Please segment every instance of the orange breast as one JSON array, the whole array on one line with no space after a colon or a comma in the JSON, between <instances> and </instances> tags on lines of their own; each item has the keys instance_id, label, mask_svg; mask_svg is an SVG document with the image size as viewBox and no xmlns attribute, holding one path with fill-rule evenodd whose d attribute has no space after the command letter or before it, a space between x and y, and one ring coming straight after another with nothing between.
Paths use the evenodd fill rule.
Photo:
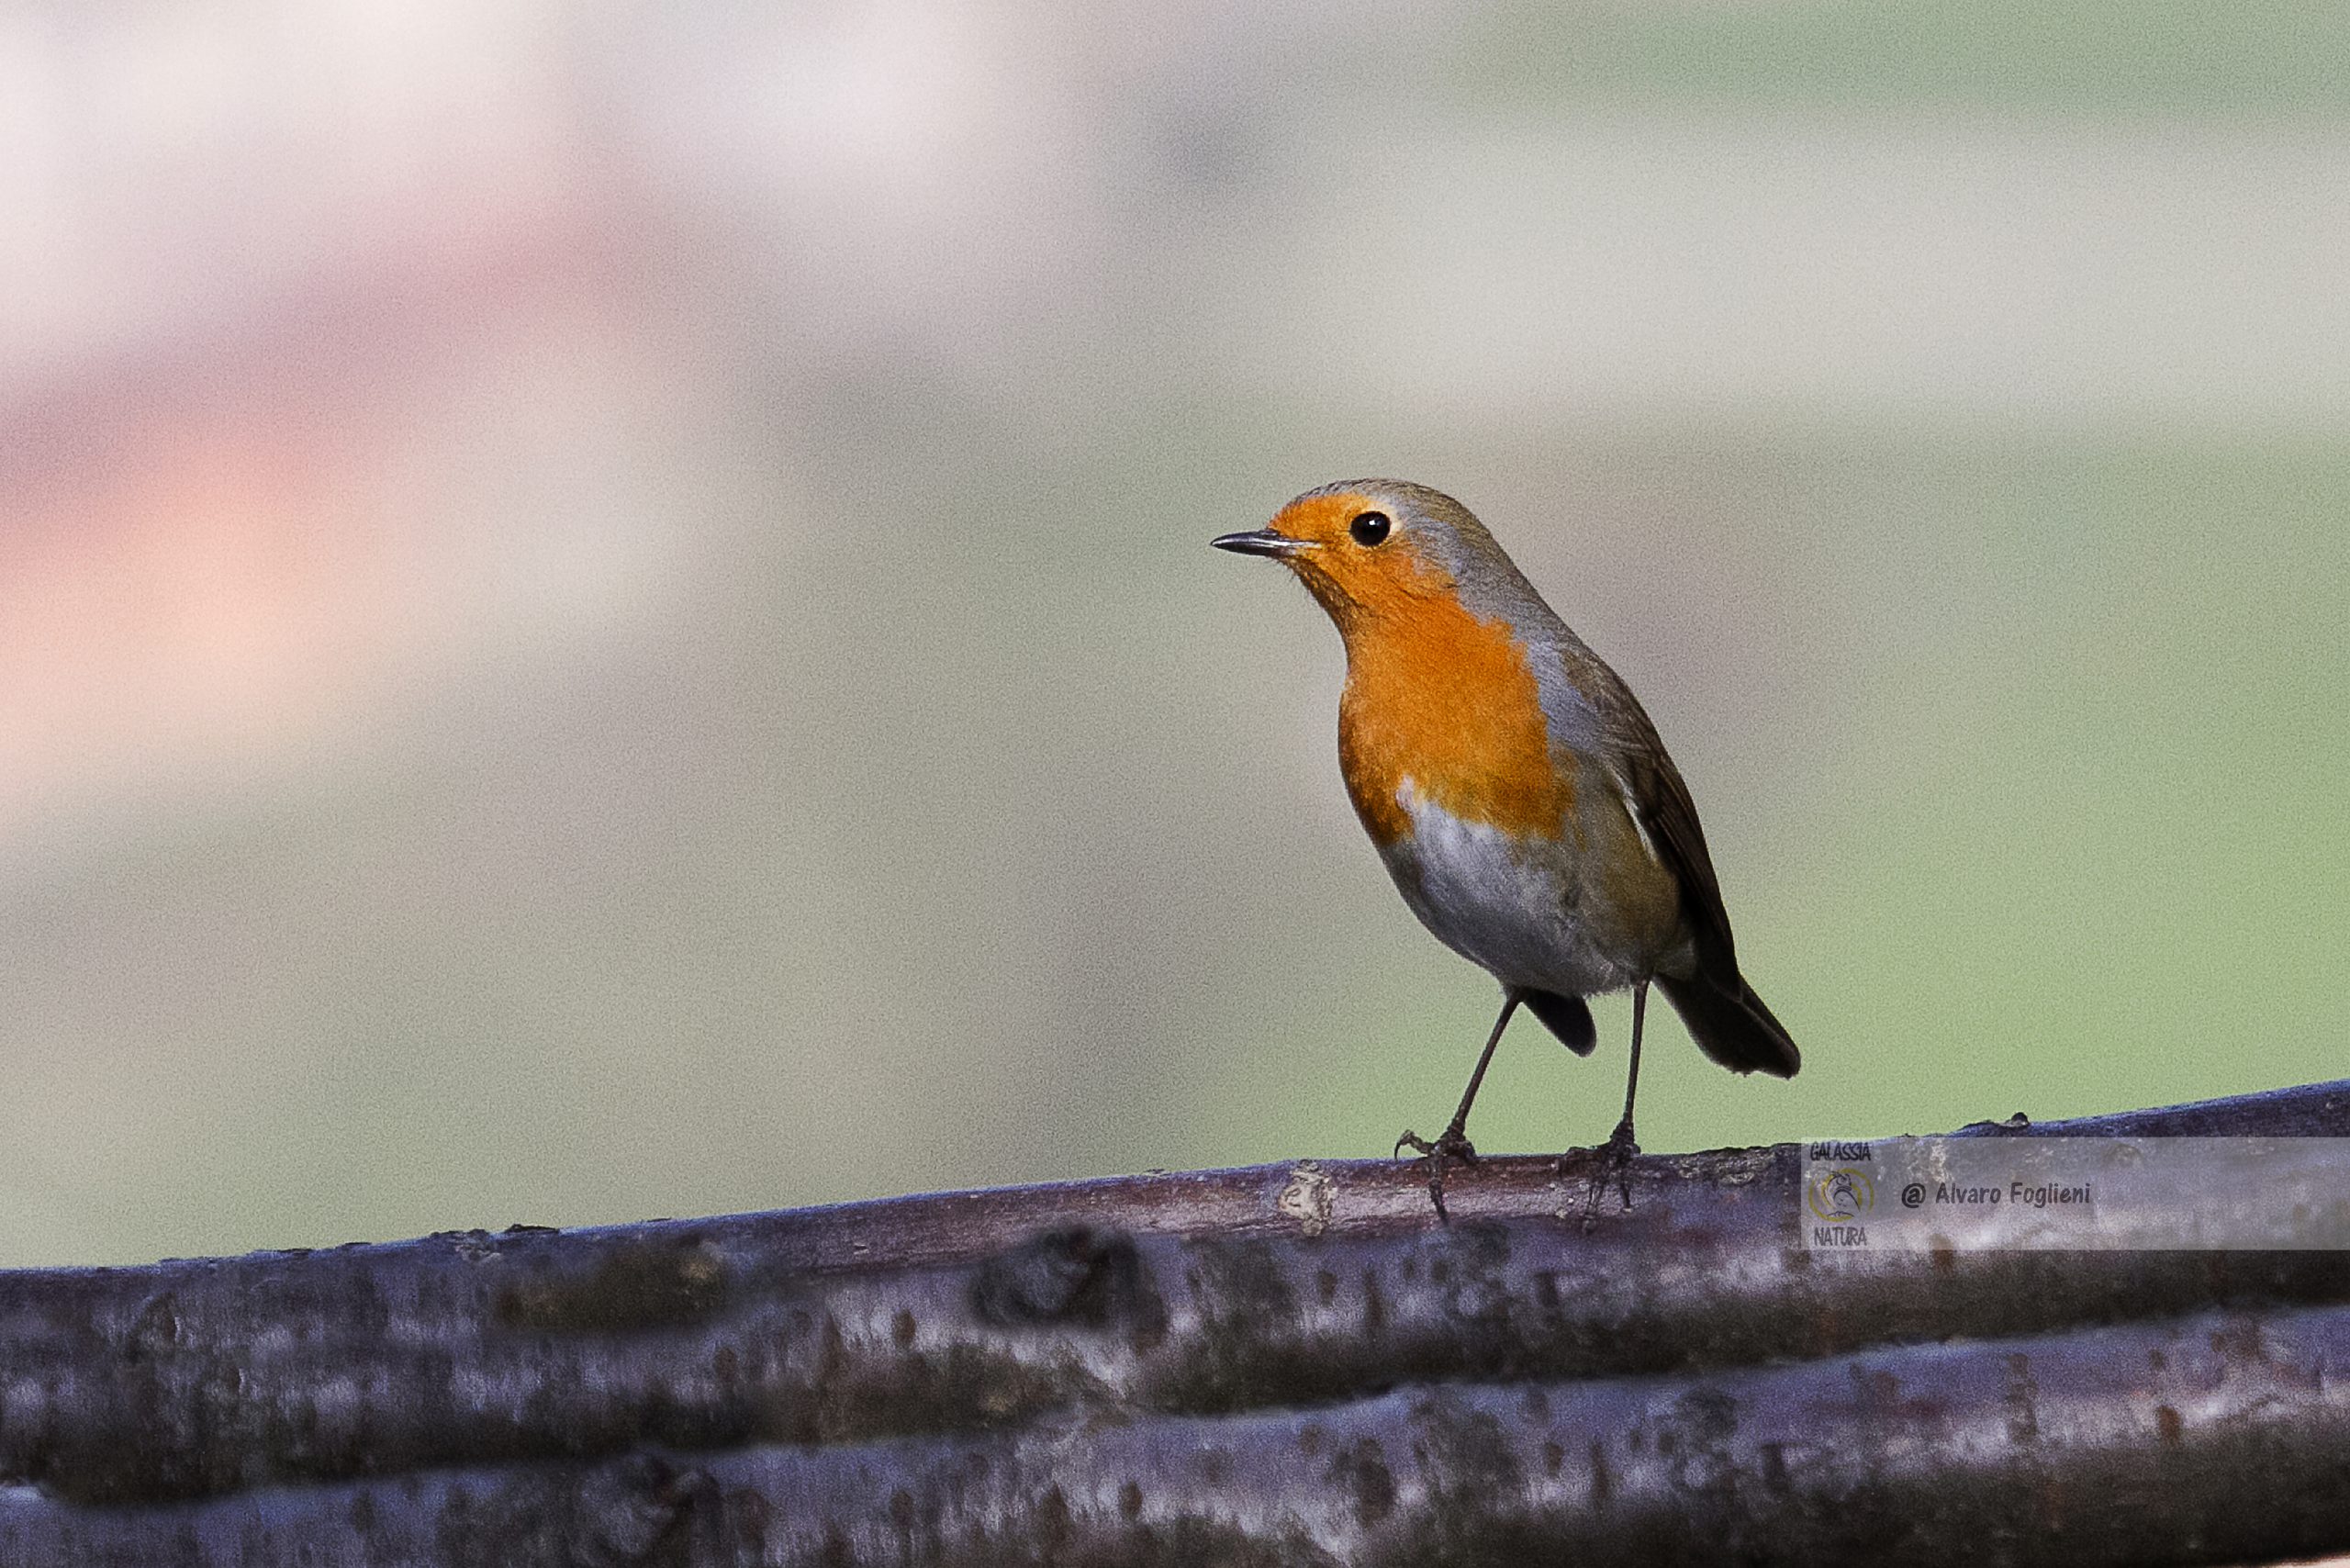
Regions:
<instances>
[{"instance_id":1,"label":"orange breast","mask_svg":"<svg viewBox=\"0 0 2350 1568\"><path fill-rule=\"evenodd\" d=\"M1382 847L1409 833L1412 823L1397 795L1407 778L1419 794L1457 817L1516 833L1550 834L1573 831L1574 778L1554 767L1537 684L1524 649L1505 622L1479 621L1449 594L1417 602L1407 616L1364 618L1347 629L1348 675L1340 707L1340 761L1347 787L1366 829Z\"/></svg>"}]
</instances>

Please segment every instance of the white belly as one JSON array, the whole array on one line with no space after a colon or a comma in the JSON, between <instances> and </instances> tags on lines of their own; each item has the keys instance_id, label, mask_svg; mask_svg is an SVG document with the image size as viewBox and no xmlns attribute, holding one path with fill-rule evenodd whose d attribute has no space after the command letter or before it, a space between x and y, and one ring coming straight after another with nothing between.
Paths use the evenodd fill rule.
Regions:
<instances>
[{"instance_id":1,"label":"white belly","mask_svg":"<svg viewBox=\"0 0 2350 1568\"><path fill-rule=\"evenodd\" d=\"M1460 820L1423 796L1406 778L1397 798L1413 821L1414 834L1384 850L1384 857L1408 906L1441 942L1493 973L1503 984L1580 996L1626 988L1647 976L1603 948L1604 934L1588 924L1590 892L1571 855L1557 846L1528 841L1485 824Z\"/></svg>"}]
</instances>

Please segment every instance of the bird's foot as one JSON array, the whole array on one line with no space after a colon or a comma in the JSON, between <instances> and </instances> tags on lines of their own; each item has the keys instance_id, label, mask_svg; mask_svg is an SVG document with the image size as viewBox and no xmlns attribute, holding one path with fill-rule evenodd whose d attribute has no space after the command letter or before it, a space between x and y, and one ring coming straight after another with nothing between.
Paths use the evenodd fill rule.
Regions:
<instances>
[{"instance_id":1,"label":"bird's foot","mask_svg":"<svg viewBox=\"0 0 2350 1568\"><path fill-rule=\"evenodd\" d=\"M1445 1167L1448 1159L1467 1167L1474 1167L1478 1158L1476 1148L1466 1137L1464 1127L1456 1121L1436 1141L1425 1140L1408 1129L1398 1137L1394 1152L1399 1158L1405 1148L1413 1148L1427 1166L1429 1193L1439 1222L1449 1224L1443 1191Z\"/></svg>"},{"instance_id":2,"label":"bird's foot","mask_svg":"<svg viewBox=\"0 0 2350 1568\"><path fill-rule=\"evenodd\" d=\"M1595 1223L1600 1199L1613 1175L1623 1210L1628 1211L1631 1208L1628 1188L1629 1165L1632 1158L1641 1152L1635 1139L1632 1121L1628 1116L1618 1123L1608 1140L1593 1151L1597 1158L1587 1193L1583 1226L1587 1231Z\"/></svg>"}]
</instances>

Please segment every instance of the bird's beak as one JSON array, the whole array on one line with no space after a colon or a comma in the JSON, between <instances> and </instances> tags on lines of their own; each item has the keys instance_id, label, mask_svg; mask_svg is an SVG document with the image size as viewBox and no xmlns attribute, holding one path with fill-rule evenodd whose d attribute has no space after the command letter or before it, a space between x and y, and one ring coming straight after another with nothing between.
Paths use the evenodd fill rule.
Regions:
<instances>
[{"instance_id":1,"label":"bird's beak","mask_svg":"<svg viewBox=\"0 0 2350 1568\"><path fill-rule=\"evenodd\" d=\"M1225 534L1210 541L1214 547L1241 554L1283 558L1295 554L1310 547L1308 542L1267 529Z\"/></svg>"}]
</instances>

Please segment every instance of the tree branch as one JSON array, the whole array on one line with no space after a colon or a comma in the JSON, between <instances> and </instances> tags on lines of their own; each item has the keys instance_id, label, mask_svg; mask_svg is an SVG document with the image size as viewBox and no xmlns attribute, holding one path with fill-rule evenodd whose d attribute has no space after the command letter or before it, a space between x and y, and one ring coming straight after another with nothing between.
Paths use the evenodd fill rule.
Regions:
<instances>
[{"instance_id":1,"label":"tree branch","mask_svg":"<svg viewBox=\"0 0 2350 1568\"><path fill-rule=\"evenodd\" d=\"M1145 1177L574 1232L450 1233L414 1242L105 1270L0 1273L0 1562L44 1562L1499 1563L1533 1560L1806 1562L1892 1548L1919 1562L2245 1562L2350 1548L2350 1257L2327 1252L1818 1254L1801 1245L1799 1150L1789 1147L1638 1159L1630 1208L1582 1224L1583 1159L1488 1159L1448 1186L1454 1224L1436 1226L1414 1168L1368 1160ZM2350 1081L2121 1117L1969 1134L2350 1134Z\"/></svg>"}]
</instances>

